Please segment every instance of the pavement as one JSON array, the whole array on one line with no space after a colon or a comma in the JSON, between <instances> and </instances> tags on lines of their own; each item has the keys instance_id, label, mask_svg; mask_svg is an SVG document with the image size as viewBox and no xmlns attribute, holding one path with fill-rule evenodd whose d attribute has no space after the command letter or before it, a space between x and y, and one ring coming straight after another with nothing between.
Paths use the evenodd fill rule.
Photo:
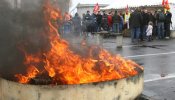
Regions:
<instances>
[{"instance_id":1,"label":"pavement","mask_svg":"<svg viewBox=\"0 0 175 100\"><path fill-rule=\"evenodd\" d=\"M114 54L119 54L127 59L129 59L133 60L144 67L144 88L143 95L144 95L150 98L150 100L175 100L175 52L175 39L155 40L154 40L150 42L145 41L138 44L132 44L130 38L124 38L123 41L123 48L116 48L116 39L114 38L107 38L103 39L103 48L107 49L109 51ZM94 43L98 43L100 42L96 42L96 36L89 36L87 40L88 42L94 44ZM69 38L67 39L72 41L70 42L76 42L72 44L80 43L81 39L76 39L72 38L72 40Z\"/></svg>"},{"instance_id":2,"label":"pavement","mask_svg":"<svg viewBox=\"0 0 175 100\"><path fill-rule=\"evenodd\" d=\"M144 89L143 94L151 98L151 100L175 100L175 39L159 40L155 40L151 42L142 42L138 44L135 45L130 42L131 41L130 38L124 38L123 43L123 48L117 49L116 47L115 38L109 38L103 40L103 47L108 50L115 54L119 54L128 59L131 59L135 61L139 64L143 66L144 66L145 71L144 72Z\"/></svg>"}]
</instances>

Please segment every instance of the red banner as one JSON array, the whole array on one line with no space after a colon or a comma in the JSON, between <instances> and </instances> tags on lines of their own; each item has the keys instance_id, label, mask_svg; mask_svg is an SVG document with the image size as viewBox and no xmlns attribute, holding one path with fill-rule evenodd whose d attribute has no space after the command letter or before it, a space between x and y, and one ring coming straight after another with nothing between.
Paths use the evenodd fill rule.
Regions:
<instances>
[{"instance_id":1,"label":"red banner","mask_svg":"<svg viewBox=\"0 0 175 100\"><path fill-rule=\"evenodd\" d=\"M128 4L125 10L125 11L128 16L129 10Z\"/></svg>"},{"instance_id":2,"label":"red banner","mask_svg":"<svg viewBox=\"0 0 175 100\"><path fill-rule=\"evenodd\" d=\"M165 4L165 0L163 0L162 3L163 7Z\"/></svg>"},{"instance_id":3,"label":"red banner","mask_svg":"<svg viewBox=\"0 0 175 100\"><path fill-rule=\"evenodd\" d=\"M170 9L169 2L170 1L166 0L165 3L164 8L165 6L165 9L169 10Z\"/></svg>"},{"instance_id":4,"label":"red banner","mask_svg":"<svg viewBox=\"0 0 175 100\"><path fill-rule=\"evenodd\" d=\"M96 13L100 10L100 8L98 4L99 3L97 3L94 8L93 12Z\"/></svg>"}]
</instances>

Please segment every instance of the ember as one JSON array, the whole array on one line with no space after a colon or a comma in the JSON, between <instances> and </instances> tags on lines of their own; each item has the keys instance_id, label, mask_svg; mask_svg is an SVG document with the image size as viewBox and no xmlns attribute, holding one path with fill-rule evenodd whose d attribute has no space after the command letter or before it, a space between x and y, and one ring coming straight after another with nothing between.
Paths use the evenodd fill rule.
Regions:
<instances>
[{"instance_id":1,"label":"ember","mask_svg":"<svg viewBox=\"0 0 175 100\"><path fill-rule=\"evenodd\" d=\"M45 19L45 23L47 24L46 31L47 29L47 36L49 37L49 41L51 46L49 51L45 52L39 52L36 54L28 54L24 47L22 51L24 52L25 56L25 60L24 64L25 64L27 69L26 74L16 74L15 76L18 80L18 82L25 84L30 83L33 81L38 80L36 79L40 76L46 76L50 82L48 83L53 84L79 84L104 81L115 80L119 79L124 78L138 74L137 68L143 70L143 68L134 62L130 60L127 60L118 55L114 56L113 57L110 53L103 49L98 47L90 47L89 54L88 52L88 57L84 57L73 52L73 50L70 50L69 43L66 41L60 38L57 28L57 24L56 21L59 20L57 19L62 20L62 18L60 10L50 4L48 0L47 1L44 5L43 10L43 11ZM42 69L41 67L42 64Z\"/></svg>"}]
</instances>

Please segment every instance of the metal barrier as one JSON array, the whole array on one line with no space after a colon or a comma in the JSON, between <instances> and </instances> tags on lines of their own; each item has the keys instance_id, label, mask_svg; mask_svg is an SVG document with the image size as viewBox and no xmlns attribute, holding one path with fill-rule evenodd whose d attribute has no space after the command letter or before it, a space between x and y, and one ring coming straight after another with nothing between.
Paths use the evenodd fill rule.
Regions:
<instances>
[{"instance_id":1,"label":"metal barrier","mask_svg":"<svg viewBox=\"0 0 175 100\"><path fill-rule=\"evenodd\" d=\"M123 34L121 33L116 33L116 42L117 48L122 48L123 42Z\"/></svg>"},{"instance_id":2,"label":"metal barrier","mask_svg":"<svg viewBox=\"0 0 175 100\"><path fill-rule=\"evenodd\" d=\"M175 38L175 30L171 30L170 36L171 38Z\"/></svg>"}]
</instances>

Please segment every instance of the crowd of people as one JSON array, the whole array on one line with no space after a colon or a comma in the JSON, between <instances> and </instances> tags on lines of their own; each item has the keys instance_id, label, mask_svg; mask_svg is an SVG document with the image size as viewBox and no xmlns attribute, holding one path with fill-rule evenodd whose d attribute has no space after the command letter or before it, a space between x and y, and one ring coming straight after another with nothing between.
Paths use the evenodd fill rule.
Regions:
<instances>
[{"instance_id":1,"label":"crowd of people","mask_svg":"<svg viewBox=\"0 0 175 100\"><path fill-rule=\"evenodd\" d=\"M68 13L65 13L64 18L64 30L63 34L64 33L72 32L76 34L74 35L77 35L81 33L91 33L103 31L120 32L123 30L124 23L122 14L120 13L119 15L117 11L116 10L113 15L113 12L109 12L108 14L104 11L102 12L103 14L102 13L101 15L101 11L96 12L98 13L92 13L91 15L90 11L87 11L86 14L81 15L83 16L82 19L78 13L77 13L73 16L75 17L73 17L69 15L68 17Z\"/></svg>"},{"instance_id":2,"label":"crowd of people","mask_svg":"<svg viewBox=\"0 0 175 100\"><path fill-rule=\"evenodd\" d=\"M83 16L82 19L78 13L76 13L73 18L67 13L65 14L64 19L64 32L62 33L73 32L75 36L77 36L81 34L85 34L87 35L90 33L98 32L103 31L107 31L116 33L120 33L125 29L130 29L131 31L131 38L132 42L144 41L145 40L151 41L153 38L162 39L166 38L170 38L170 28L172 23L171 19L172 15L171 12L168 11L164 12L164 11L159 9L159 10L152 12L154 11L149 11L146 9L140 9L138 8L134 10L131 10L131 13L125 12L125 14L121 13L116 10L114 12L112 11L107 14L106 11L99 11L96 13L92 13L89 11L82 15ZM126 13L129 16L130 17L126 18Z\"/></svg>"},{"instance_id":3,"label":"crowd of people","mask_svg":"<svg viewBox=\"0 0 175 100\"><path fill-rule=\"evenodd\" d=\"M164 11L159 9L158 11L152 12L152 13L147 11L146 9L144 10L136 9L136 10L132 12L130 17L129 20L130 27L131 31L131 36L132 42L136 42L145 40L146 38L149 42L150 41L154 38L160 39L169 38L170 38L170 26L172 23L171 19L172 15L169 11L165 11L167 12L165 14Z\"/></svg>"}]
</instances>

